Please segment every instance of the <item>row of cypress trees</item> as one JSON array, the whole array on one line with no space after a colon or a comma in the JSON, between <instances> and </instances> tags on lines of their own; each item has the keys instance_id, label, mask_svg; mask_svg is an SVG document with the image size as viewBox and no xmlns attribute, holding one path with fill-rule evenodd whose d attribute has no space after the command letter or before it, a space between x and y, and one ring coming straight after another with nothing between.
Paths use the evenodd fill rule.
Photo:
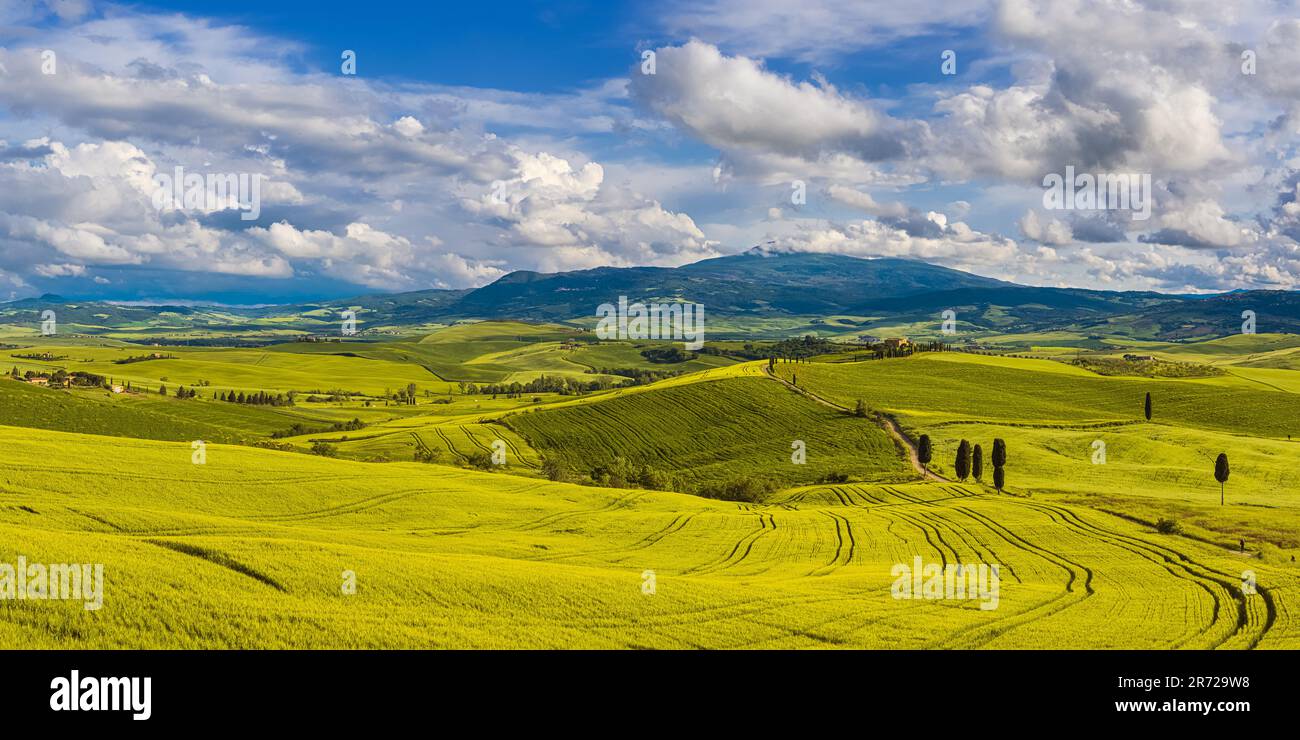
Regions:
<instances>
[{"instance_id":1,"label":"row of cypress trees","mask_svg":"<svg viewBox=\"0 0 1300 740\"><path fill-rule=\"evenodd\" d=\"M983 447L978 444L972 445L968 440L962 439L958 446L954 466L956 477L963 482L972 477L976 480L982 480L984 463ZM994 467L993 476L993 485L999 491L1003 491L1005 484L1005 467L1007 459L1006 444L1001 438L995 438L991 458ZM918 460L925 467L933 460L933 450L932 443L928 435L922 434L918 441Z\"/></svg>"}]
</instances>

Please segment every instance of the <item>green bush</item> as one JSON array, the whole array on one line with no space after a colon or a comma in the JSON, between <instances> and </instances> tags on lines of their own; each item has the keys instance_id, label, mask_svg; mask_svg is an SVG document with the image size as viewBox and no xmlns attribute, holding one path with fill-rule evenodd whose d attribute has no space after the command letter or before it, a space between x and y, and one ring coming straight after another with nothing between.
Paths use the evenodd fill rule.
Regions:
<instances>
[{"instance_id":1,"label":"green bush","mask_svg":"<svg viewBox=\"0 0 1300 740\"><path fill-rule=\"evenodd\" d=\"M560 462L552 458L545 458L542 463L541 468L541 472L546 478L552 481L561 482L568 481L571 476L570 471Z\"/></svg>"},{"instance_id":2,"label":"green bush","mask_svg":"<svg viewBox=\"0 0 1300 740\"><path fill-rule=\"evenodd\" d=\"M436 463L440 461L442 456L442 450L425 447L414 450L414 460L418 462L429 463Z\"/></svg>"},{"instance_id":3,"label":"green bush","mask_svg":"<svg viewBox=\"0 0 1300 740\"><path fill-rule=\"evenodd\" d=\"M710 484L700 488L695 492L702 496L721 500L754 503L759 502L776 489L775 484L771 480L750 476L743 476L718 484Z\"/></svg>"},{"instance_id":4,"label":"green bush","mask_svg":"<svg viewBox=\"0 0 1300 740\"><path fill-rule=\"evenodd\" d=\"M493 470L499 467L493 464L491 455L488 452L478 451L471 454L467 457L467 463L472 467L482 470Z\"/></svg>"},{"instance_id":5,"label":"green bush","mask_svg":"<svg viewBox=\"0 0 1300 740\"><path fill-rule=\"evenodd\" d=\"M1182 531L1182 527L1176 520L1167 518L1160 518L1155 525L1156 531L1162 534L1180 534Z\"/></svg>"}]
</instances>

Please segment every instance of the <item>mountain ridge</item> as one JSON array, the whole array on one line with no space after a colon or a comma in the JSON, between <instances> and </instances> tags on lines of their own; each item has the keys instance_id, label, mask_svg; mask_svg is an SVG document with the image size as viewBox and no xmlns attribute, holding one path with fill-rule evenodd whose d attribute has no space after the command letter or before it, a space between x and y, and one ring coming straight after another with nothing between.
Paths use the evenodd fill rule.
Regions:
<instances>
[{"instance_id":1,"label":"mountain ridge","mask_svg":"<svg viewBox=\"0 0 1300 740\"><path fill-rule=\"evenodd\" d=\"M1300 292L1258 290L1191 296L1154 292L1025 286L909 258L883 257L866 258L823 253L775 252L760 246L738 254L707 259L677 267L602 267L560 272L514 271L476 289L451 290L435 289L246 308L186 305L130 306L94 300L70 300L52 294L0 304L0 323L32 323L45 308L57 308L61 323L110 328L166 316L170 320L185 320L201 328L240 318L250 323L234 327L253 329L257 319L289 315L304 319L352 307L370 324L401 326L469 319L503 319L567 322L593 317L598 305L619 300L702 303L710 316L749 319L808 316L849 316L930 322L938 311L951 310L968 325L991 330L1112 329L1117 325L1142 328L1136 333L1163 338L1186 338L1236 332L1246 310L1255 310L1258 330L1300 332Z\"/></svg>"}]
</instances>

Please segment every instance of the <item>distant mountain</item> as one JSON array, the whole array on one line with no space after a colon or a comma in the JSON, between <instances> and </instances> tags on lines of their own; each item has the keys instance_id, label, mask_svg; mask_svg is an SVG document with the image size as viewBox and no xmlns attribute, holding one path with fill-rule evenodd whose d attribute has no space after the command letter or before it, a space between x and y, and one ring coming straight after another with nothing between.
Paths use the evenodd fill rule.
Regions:
<instances>
[{"instance_id":1,"label":"distant mountain","mask_svg":"<svg viewBox=\"0 0 1300 740\"><path fill-rule=\"evenodd\" d=\"M1254 325L1258 332L1300 333L1300 293L1293 291L1272 291L1254 290L1232 292L1213 296L1163 303L1123 318L1133 324L1137 331L1154 333L1164 339L1175 340L1201 338L1241 333L1245 318L1242 314L1250 310L1254 315Z\"/></svg>"},{"instance_id":2,"label":"distant mountain","mask_svg":"<svg viewBox=\"0 0 1300 740\"><path fill-rule=\"evenodd\" d=\"M154 320L164 313L187 317L203 310L185 306L127 306L99 301L78 301L51 294L45 294L38 298L31 298L0 304L0 323L40 323L40 314L46 310L55 310L58 323L90 326L119 327L134 323Z\"/></svg>"},{"instance_id":3,"label":"distant mountain","mask_svg":"<svg viewBox=\"0 0 1300 740\"><path fill-rule=\"evenodd\" d=\"M471 290L431 290L260 308L177 306L126 306L94 301L72 301L50 295L0 305L0 323L38 325L41 310L55 309L61 326L92 334L125 327L148 332L216 328L237 331L284 329L320 332L337 323L341 309L356 307L363 326L401 326L466 319L508 319L564 321L594 317L598 306L627 296L630 301L685 301L705 304L706 316L734 318L858 316L867 324L936 323L942 311L953 310L962 325L1007 332L1059 329L1157 339L1185 339L1239 333L1245 311L1254 311L1257 331L1300 333L1300 293L1285 291L1242 291L1206 296L1021 286L911 259L887 258L866 259L833 254L779 253L759 247L745 253L676 267L601 268L557 273L515 271L486 286Z\"/></svg>"},{"instance_id":4,"label":"distant mountain","mask_svg":"<svg viewBox=\"0 0 1300 740\"><path fill-rule=\"evenodd\" d=\"M707 313L726 315L760 314L819 315L842 313L848 308L869 301L882 301L938 291L1014 287L1012 284L914 260L891 258L865 259L829 254L770 254L752 251L743 254L706 260L676 268L604 268L558 273L515 272L469 294L455 305L456 311L486 318L566 319L594 315L596 307L625 295L631 300L689 301L705 304Z\"/></svg>"}]
</instances>

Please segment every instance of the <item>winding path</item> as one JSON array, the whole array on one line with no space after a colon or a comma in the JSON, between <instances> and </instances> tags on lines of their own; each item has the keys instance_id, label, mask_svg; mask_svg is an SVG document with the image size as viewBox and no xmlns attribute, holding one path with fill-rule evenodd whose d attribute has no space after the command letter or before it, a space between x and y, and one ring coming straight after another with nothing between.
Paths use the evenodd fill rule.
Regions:
<instances>
[{"instance_id":1,"label":"winding path","mask_svg":"<svg viewBox=\"0 0 1300 740\"><path fill-rule=\"evenodd\" d=\"M925 480L944 482L954 482L929 470L921 464L916 444L904 434L893 419L881 413L877 413L875 417L876 422L905 452L914 470ZM844 413L852 413L851 410L796 385L773 373L770 367L764 367L764 373L770 378L782 384L787 388L825 406Z\"/></svg>"}]
</instances>

